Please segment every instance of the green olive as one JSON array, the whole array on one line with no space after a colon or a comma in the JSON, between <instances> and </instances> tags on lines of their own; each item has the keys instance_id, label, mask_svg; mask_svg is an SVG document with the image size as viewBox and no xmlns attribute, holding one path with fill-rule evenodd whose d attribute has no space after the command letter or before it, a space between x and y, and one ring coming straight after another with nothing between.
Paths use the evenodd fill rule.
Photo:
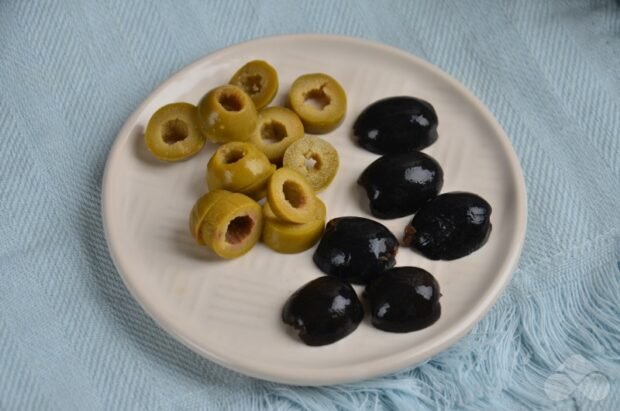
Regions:
<instances>
[{"instance_id":1,"label":"green olive","mask_svg":"<svg viewBox=\"0 0 620 411\"><path fill-rule=\"evenodd\" d=\"M258 110L268 105L273 99L277 93L279 85L277 71L271 65L264 61L260 60L254 60L247 63L236 72L228 83L237 86L244 90L250 97Z\"/></svg>"},{"instance_id":2,"label":"green olive","mask_svg":"<svg viewBox=\"0 0 620 411\"><path fill-rule=\"evenodd\" d=\"M300 174L289 168L283 167L275 171L271 177L267 186L267 198L270 206L276 216L280 219L286 222L299 223L307 223L313 219L315 212L317 198L314 191Z\"/></svg>"},{"instance_id":3,"label":"green olive","mask_svg":"<svg viewBox=\"0 0 620 411\"><path fill-rule=\"evenodd\" d=\"M250 198L240 193L234 193L222 190L218 190L209 193L200 198L195 205L190 216L190 228L198 244L205 245L210 248L219 256L225 258L236 258L248 252L258 241L262 232L263 219L260 205Z\"/></svg>"},{"instance_id":4,"label":"green olive","mask_svg":"<svg viewBox=\"0 0 620 411\"><path fill-rule=\"evenodd\" d=\"M205 244L200 235L200 230L203 222L213 205L221 199L229 194L229 192L224 190L214 190L200 197L196 202L191 211L189 223L190 230L197 243L204 246Z\"/></svg>"},{"instance_id":5,"label":"green olive","mask_svg":"<svg viewBox=\"0 0 620 411\"><path fill-rule=\"evenodd\" d=\"M281 164L284 153L288 146L304 136L304 128L302 123L298 116L292 110L282 107L275 106L266 108L260 111L258 115L257 127L250 137L250 142L259 148L269 159L272 163Z\"/></svg>"},{"instance_id":6,"label":"green olive","mask_svg":"<svg viewBox=\"0 0 620 411\"><path fill-rule=\"evenodd\" d=\"M265 187L271 174L275 171L275 167L259 149L250 143L238 142L230 142L219 147L208 162L206 178L209 189L214 190L220 189L247 194L256 199L259 194Z\"/></svg>"},{"instance_id":7,"label":"green olive","mask_svg":"<svg viewBox=\"0 0 620 411\"><path fill-rule=\"evenodd\" d=\"M257 111L250 97L239 87L232 85L225 85L216 88L208 92L201 100L198 106L198 113L199 123L202 131L207 140L216 143L223 143L233 141L247 141L254 130L256 126L257 116Z\"/></svg>"},{"instance_id":8,"label":"green olive","mask_svg":"<svg viewBox=\"0 0 620 411\"><path fill-rule=\"evenodd\" d=\"M281 221L273 212L268 202L263 207L263 226L262 241L268 246L274 250L281 253L298 253L306 250L313 246L320 238L324 230L326 215L326 208L323 202L317 198L317 202L313 219L306 223L302 224L289 223Z\"/></svg>"},{"instance_id":9,"label":"green olive","mask_svg":"<svg viewBox=\"0 0 620 411\"><path fill-rule=\"evenodd\" d=\"M289 102L291 107L298 115L302 121L305 128L306 132L316 134L324 134L336 128L342 121L346 113L347 101L345 92L341 85L333 78L325 74L319 73L303 75L296 79L292 85L289 94Z\"/></svg>"},{"instance_id":10,"label":"green olive","mask_svg":"<svg viewBox=\"0 0 620 411\"><path fill-rule=\"evenodd\" d=\"M145 132L145 139L147 147L152 154L158 159L166 161L179 161L190 157L196 154L203 148L205 140L200 130L196 106L188 103L171 103L160 108L153 114L148 123Z\"/></svg>"},{"instance_id":11,"label":"green olive","mask_svg":"<svg viewBox=\"0 0 620 411\"><path fill-rule=\"evenodd\" d=\"M294 170L303 175L313 189L318 192L328 186L335 176L339 166L339 159L338 154L334 147L326 141L318 137L312 136L307 136L290 145L284 154L283 165Z\"/></svg>"}]
</instances>

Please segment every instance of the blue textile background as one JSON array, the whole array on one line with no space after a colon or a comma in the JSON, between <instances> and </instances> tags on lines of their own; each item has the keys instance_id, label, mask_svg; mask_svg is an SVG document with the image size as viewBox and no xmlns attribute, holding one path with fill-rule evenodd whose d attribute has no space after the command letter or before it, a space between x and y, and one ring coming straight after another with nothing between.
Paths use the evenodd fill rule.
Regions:
<instances>
[{"instance_id":1,"label":"blue textile background","mask_svg":"<svg viewBox=\"0 0 620 411\"><path fill-rule=\"evenodd\" d=\"M620 145L620 3L608 0L318 1L173 1L1 0L0 15L0 410L242 409L528 409L535 408L616 410L620 399ZM291 387L252 379L222 368L189 351L158 328L129 295L111 261L102 232L100 212L101 179L106 155L121 125L153 88L183 66L217 49L260 36L299 32L337 33L367 38L404 49L433 63L457 78L489 107L509 135L524 168L529 199L529 226L524 250L516 275L497 305L470 334L453 347L417 367L389 376L351 385L315 388Z\"/></svg>"}]
</instances>

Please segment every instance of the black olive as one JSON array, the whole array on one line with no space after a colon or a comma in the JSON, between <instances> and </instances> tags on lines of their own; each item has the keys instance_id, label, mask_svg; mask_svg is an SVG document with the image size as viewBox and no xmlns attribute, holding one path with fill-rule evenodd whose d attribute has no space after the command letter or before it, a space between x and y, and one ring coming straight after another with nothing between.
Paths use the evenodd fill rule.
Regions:
<instances>
[{"instance_id":1,"label":"black olive","mask_svg":"<svg viewBox=\"0 0 620 411\"><path fill-rule=\"evenodd\" d=\"M330 276L323 276L307 283L290 296L282 309L282 321L296 329L301 340L308 345L315 346L330 344L343 338L355 330L363 318L364 314L362 305L353 288L343 280Z\"/></svg>"},{"instance_id":2,"label":"black olive","mask_svg":"<svg viewBox=\"0 0 620 411\"><path fill-rule=\"evenodd\" d=\"M475 194L463 192L452 192L440 195L422 207L405 229L404 244L433 260L453 260L468 255L483 246L487 241L492 228L490 217L492 209L487 201Z\"/></svg>"},{"instance_id":3,"label":"black olive","mask_svg":"<svg viewBox=\"0 0 620 411\"><path fill-rule=\"evenodd\" d=\"M372 324L379 329L391 332L409 332L425 328L437 321L441 313L441 307L439 302L440 294L439 286L436 280L429 272L417 267L397 267L385 272L374 280L366 289L364 294L369 303L372 317Z\"/></svg>"},{"instance_id":4,"label":"black olive","mask_svg":"<svg viewBox=\"0 0 620 411\"><path fill-rule=\"evenodd\" d=\"M360 217L341 217L330 220L327 224L325 231L313 256L314 263L324 272L358 284L366 284L370 279L395 265L395 257L399 246L397 238L383 225L375 221Z\"/></svg>"},{"instance_id":5,"label":"black olive","mask_svg":"<svg viewBox=\"0 0 620 411\"><path fill-rule=\"evenodd\" d=\"M401 217L412 214L418 210L422 205L437 196L443 184L443 171L437 161L431 157L421 152L413 152L409 153L391 154L380 157L369 165L362 173L357 182L364 187L369 200L370 210L375 217L387 219Z\"/></svg>"},{"instance_id":6,"label":"black olive","mask_svg":"<svg viewBox=\"0 0 620 411\"><path fill-rule=\"evenodd\" d=\"M438 136L437 132L438 118L433 106L428 102L414 97L406 96L391 97L376 101L364 109L355 121L353 130L360 146L372 152L380 154L409 152L419 150L429 146L436 141Z\"/></svg>"}]
</instances>

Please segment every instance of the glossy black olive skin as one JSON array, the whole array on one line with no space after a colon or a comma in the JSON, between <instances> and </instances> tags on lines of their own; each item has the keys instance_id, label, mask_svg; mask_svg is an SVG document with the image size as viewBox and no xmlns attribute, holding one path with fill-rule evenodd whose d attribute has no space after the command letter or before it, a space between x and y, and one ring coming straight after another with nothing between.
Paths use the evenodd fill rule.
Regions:
<instances>
[{"instance_id":1,"label":"glossy black olive skin","mask_svg":"<svg viewBox=\"0 0 620 411\"><path fill-rule=\"evenodd\" d=\"M429 326L438 320L441 314L441 306L439 300L441 296L439 286L436 280L429 272L417 267L397 267L385 272L374 280L366 289L364 295L369 303L372 319L372 324L377 328L385 331L401 333L419 330Z\"/></svg>"},{"instance_id":2,"label":"glossy black olive skin","mask_svg":"<svg viewBox=\"0 0 620 411\"><path fill-rule=\"evenodd\" d=\"M489 203L479 196L475 194L463 192L452 192L440 195L423 206L405 229L404 243L428 258L434 260L453 260L470 254L484 245L488 240L492 227L490 220L492 209Z\"/></svg>"},{"instance_id":3,"label":"glossy black olive skin","mask_svg":"<svg viewBox=\"0 0 620 411\"><path fill-rule=\"evenodd\" d=\"M437 196L443 185L443 170L435 159L421 152L413 152L409 153L391 154L381 157L373 162L363 171L358 180L358 184L365 188L369 202L370 210L373 216L384 219L398 218L415 213L422 205Z\"/></svg>"},{"instance_id":4,"label":"glossy black olive skin","mask_svg":"<svg viewBox=\"0 0 620 411\"><path fill-rule=\"evenodd\" d=\"M346 282L333 276L323 276L307 283L290 296L282 309L282 319L284 323L296 329L301 340L306 344L312 346L319 346L333 343L345 337L355 330L364 317L363 307L353 288Z\"/></svg>"},{"instance_id":5,"label":"glossy black olive skin","mask_svg":"<svg viewBox=\"0 0 620 411\"><path fill-rule=\"evenodd\" d=\"M372 278L395 265L395 257L399 246L397 238L383 225L375 221L360 217L340 217L331 220L327 223L325 231L313 255L313 259L318 268L326 273L356 284L367 284Z\"/></svg>"},{"instance_id":6,"label":"glossy black olive skin","mask_svg":"<svg viewBox=\"0 0 620 411\"><path fill-rule=\"evenodd\" d=\"M354 134L360 146L372 152L380 154L409 152L420 150L433 144L438 138L437 130L438 122L437 115L433 107L429 102L411 96L398 96L379 100L366 107L355 121L353 128Z\"/></svg>"}]
</instances>

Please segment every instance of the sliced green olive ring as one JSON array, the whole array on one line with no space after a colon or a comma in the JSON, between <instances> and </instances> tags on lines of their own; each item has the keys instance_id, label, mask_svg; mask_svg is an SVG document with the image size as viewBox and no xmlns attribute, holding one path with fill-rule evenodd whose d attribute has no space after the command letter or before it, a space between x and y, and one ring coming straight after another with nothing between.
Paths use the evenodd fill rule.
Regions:
<instances>
[{"instance_id":1,"label":"sliced green olive ring","mask_svg":"<svg viewBox=\"0 0 620 411\"><path fill-rule=\"evenodd\" d=\"M199 199L190 215L190 227L198 244L205 245L221 257L229 259L238 257L248 252L258 241L262 233L263 223L262 211L260 205L250 198L240 193L234 193L222 190L218 190L209 193ZM201 217L196 220L195 216Z\"/></svg>"},{"instance_id":2,"label":"sliced green olive ring","mask_svg":"<svg viewBox=\"0 0 620 411\"><path fill-rule=\"evenodd\" d=\"M148 123L145 132L145 139L147 147L152 154L157 158L164 161L177 161L186 159L196 154L203 148L205 141L200 129L196 106L188 103L174 103L163 106L153 114Z\"/></svg>"},{"instance_id":3,"label":"sliced green olive ring","mask_svg":"<svg viewBox=\"0 0 620 411\"><path fill-rule=\"evenodd\" d=\"M276 216L283 221L295 223L305 223L311 221L314 216L316 204L316 196L314 191L300 174L288 168L280 168L274 172L269 181L267 188L267 197L270 206Z\"/></svg>"},{"instance_id":4,"label":"sliced green olive ring","mask_svg":"<svg viewBox=\"0 0 620 411\"><path fill-rule=\"evenodd\" d=\"M208 92L201 100L198 106L198 113L199 123L202 131L207 140L216 143L222 143L234 141L247 141L250 137L256 126L257 116L257 111L250 97L239 87L232 85L225 85L216 88Z\"/></svg>"},{"instance_id":5,"label":"sliced green olive ring","mask_svg":"<svg viewBox=\"0 0 620 411\"><path fill-rule=\"evenodd\" d=\"M327 133L337 127L343 119L346 113L347 101L345 92L341 85L333 78L325 74L319 73L307 74L296 79L292 85L289 94L289 102L292 108L298 115L302 121L307 133L322 134Z\"/></svg>"},{"instance_id":6,"label":"sliced green olive ring","mask_svg":"<svg viewBox=\"0 0 620 411\"><path fill-rule=\"evenodd\" d=\"M274 172L275 167L260 150L250 143L238 142L230 142L219 147L208 162L206 177L208 186L210 190L222 189L235 192L252 193L258 191L266 186L268 178Z\"/></svg>"},{"instance_id":7,"label":"sliced green olive ring","mask_svg":"<svg viewBox=\"0 0 620 411\"><path fill-rule=\"evenodd\" d=\"M236 72L228 83L237 86L244 90L250 97L258 110L268 105L273 99L277 93L279 85L277 71L269 64L262 60L254 60L247 63Z\"/></svg>"},{"instance_id":8,"label":"sliced green olive ring","mask_svg":"<svg viewBox=\"0 0 620 411\"><path fill-rule=\"evenodd\" d=\"M312 136L307 136L290 145L284 154L283 165L294 170L303 175L310 185L315 191L319 191L325 188L331 183L335 176L339 167L339 159L338 154L334 147L326 141L318 137Z\"/></svg>"},{"instance_id":9,"label":"sliced green olive ring","mask_svg":"<svg viewBox=\"0 0 620 411\"><path fill-rule=\"evenodd\" d=\"M291 144L304 136L304 128L302 123L298 116L292 110L282 107L268 107L260 111L258 115L257 126L249 141L260 149L269 159L272 163L281 164L283 156L286 150Z\"/></svg>"},{"instance_id":10,"label":"sliced green olive ring","mask_svg":"<svg viewBox=\"0 0 620 411\"><path fill-rule=\"evenodd\" d=\"M309 222L302 224L289 223L281 221L272 211L269 203L265 203L263 210L264 223L262 237L264 243L275 251L282 253L298 253L306 250L312 247L320 238L324 230L326 215L326 208L323 202L317 198L317 204L315 210L314 218Z\"/></svg>"}]
</instances>

